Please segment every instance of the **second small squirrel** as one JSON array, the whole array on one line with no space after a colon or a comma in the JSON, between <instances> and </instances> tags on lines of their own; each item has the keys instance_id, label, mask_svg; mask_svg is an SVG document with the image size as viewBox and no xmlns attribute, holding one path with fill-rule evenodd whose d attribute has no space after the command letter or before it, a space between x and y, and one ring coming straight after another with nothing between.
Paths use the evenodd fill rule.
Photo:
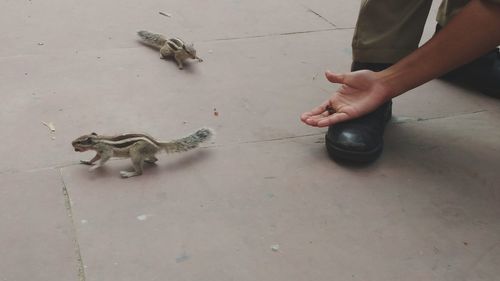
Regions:
<instances>
[{"instance_id":1,"label":"second small squirrel","mask_svg":"<svg viewBox=\"0 0 500 281\"><path fill-rule=\"evenodd\" d=\"M179 38L172 38L168 39L160 34L153 33L146 31L139 31L138 34L141 39L146 44L160 49L161 58L173 57L178 65L179 69L183 69L183 61L189 58L192 59L196 59L200 62L204 61L196 55L196 51L193 44L187 44Z\"/></svg>"},{"instance_id":2,"label":"second small squirrel","mask_svg":"<svg viewBox=\"0 0 500 281\"><path fill-rule=\"evenodd\" d=\"M196 148L202 143L208 140L214 135L214 130L207 128L202 128L188 136L180 139L166 142L162 142L144 134L128 134L113 136L104 136L93 133L79 137L71 143L75 151L80 152L91 150L96 152L95 157L88 161L81 161L82 164L93 165L89 170L93 170L103 166L111 157L131 158L134 171L120 171L122 177L127 178L141 175L143 171L143 166L145 162L150 163L155 163L158 159L154 156L159 152L164 151L168 153L183 152Z\"/></svg>"}]
</instances>

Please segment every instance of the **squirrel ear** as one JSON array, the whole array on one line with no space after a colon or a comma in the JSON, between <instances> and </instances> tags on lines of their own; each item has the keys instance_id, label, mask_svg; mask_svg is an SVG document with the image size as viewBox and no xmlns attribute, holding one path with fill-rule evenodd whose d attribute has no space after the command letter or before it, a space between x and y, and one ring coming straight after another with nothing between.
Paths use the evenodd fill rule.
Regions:
<instances>
[{"instance_id":1,"label":"squirrel ear","mask_svg":"<svg viewBox=\"0 0 500 281\"><path fill-rule=\"evenodd\" d=\"M91 135L97 136L97 133L93 132L92 131Z\"/></svg>"}]
</instances>

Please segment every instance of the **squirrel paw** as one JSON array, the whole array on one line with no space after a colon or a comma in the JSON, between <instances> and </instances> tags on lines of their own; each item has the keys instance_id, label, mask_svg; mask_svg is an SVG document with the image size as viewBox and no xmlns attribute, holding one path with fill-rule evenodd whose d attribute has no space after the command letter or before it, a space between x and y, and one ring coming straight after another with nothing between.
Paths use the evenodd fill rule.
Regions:
<instances>
[{"instance_id":1,"label":"squirrel paw","mask_svg":"<svg viewBox=\"0 0 500 281\"><path fill-rule=\"evenodd\" d=\"M120 174L122 178L128 178L141 175L141 173L136 172L120 171Z\"/></svg>"},{"instance_id":2,"label":"squirrel paw","mask_svg":"<svg viewBox=\"0 0 500 281\"><path fill-rule=\"evenodd\" d=\"M99 165L95 165L89 168L89 172L91 172L100 167L102 166Z\"/></svg>"},{"instance_id":3,"label":"squirrel paw","mask_svg":"<svg viewBox=\"0 0 500 281\"><path fill-rule=\"evenodd\" d=\"M143 161L149 164L154 164L159 160L155 157L151 157Z\"/></svg>"}]
</instances>

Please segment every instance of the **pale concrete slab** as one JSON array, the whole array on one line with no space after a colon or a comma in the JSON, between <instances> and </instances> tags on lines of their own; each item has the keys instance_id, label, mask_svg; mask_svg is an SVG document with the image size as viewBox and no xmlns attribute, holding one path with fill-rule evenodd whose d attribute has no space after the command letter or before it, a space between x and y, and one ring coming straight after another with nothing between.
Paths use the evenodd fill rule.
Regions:
<instances>
[{"instance_id":1,"label":"pale concrete slab","mask_svg":"<svg viewBox=\"0 0 500 281\"><path fill-rule=\"evenodd\" d=\"M88 173L85 166L64 168L64 178L70 188L76 221L81 221L78 230L88 280L118 279L123 280L157 280L161 278L181 280L325 280L342 279L365 280L474 280L479 276L492 281L499 272L494 265L499 258L498 238L500 209L498 205L498 173L482 171L499 160L491 153L485 157L500 136L494 135L472 159L470 153L460 150L468 141L459 124L472 125L490 117L476 116L455 121L452 127L441 121L432 121L394 125L383 160L370 167L342 167L326 158L321 135L281 140L219 146L184 155L161 158L158 166L148 168L143 177L124 180L119 178L118 171L131 165L126 161L116 161L100 172ZM428 152L411 144L403 145L405 129L420 131L421 143L425 144L431 134L435 151ZM463 137L452 147L446 139L453 133ZM439 139L434 132L443 127L448 128ZM278 244L280 250L273 252L270 246ZM418 153L408 153L404 147L409 147ZM463 159L472 160L474 164L469 165Z\"/></svg>"},{"instance_id":2,"label":"pale concrete slab","mask_svg":"<svg viewBox=\"0 0 500 281\"><path fill-rule=\"evenodd\" d=\"M0 46L0 56L27 56L37 54L53 54L134 47L135 45L136 32L143 29L163 33L168 36L179 36L188 41L198 42L202 41L240 37L249 37L292 32L302 32L314 30L329 29L333 27L298 3L285 0L265 1L238 1L230 0L216 1L152 0L139 2L131 0L125 0L118 3L93 0L82 2L53 0L49 2L39 1L7 1L0 4L3 11L0 21L1 38L5 43ZM166 17L158 13L163 12L172 17Z\"/></svg>"},{"instance_id":3,"label":"pale concrete slab","mask_svg":"<svg viewBox=\"0 0 500 281\"><path fill-rule=\"evenodd\" d=\"M397 98L393 102L393 113L396 117L392 120L397 122L409 119L429 119L447 117L484 111L497 111L500 106L500 100L486 96L480 93L457 86L441 80L434 80L403 95ZM420 106L415 106L417 104Z\"/></svg>"},{"instance_id":4,"label":"pale concrete slab","mask_svg":"<svg viewBox=\"0 0 500 281\"><path fill-rule=\"evenodd\" d=\"M25 281L34 280L47 281L56 280L81 281L79 258L71 219L65 205L62 181L58 170L49 170L11 174L0 174L0 247L2 254L0 260L0 281Z\"/></svg>"},{"instance_id":5,"label":"pale concrete slab","mask_svg":"<svg viewBox=\"0 0 500 281\"><path fill-rule=\"evenodd\" d=\"M38 145L24 146L22 155L6 146L0 148L1 153L8 156L12 161L0 164L0 169L11 170L62 165L74 162L81 157L71 150L70 141L80 135L95 131L104 135L134 131L145 132L162 139L178 138L201 126L213 126L218 132L218 143L240 142L287 137L316 132L297 121L301 112L308 109L328 96L332 87L325 82L323 71L334 66L346 70L350 62L350 52L343 47L351 36L351 31L336 31L298 34L239 40L206 42L199 44L200 54L206 61L200 63L193 61L181 72L172 61L160 60L158 52L137 44L135 48L97 51L73 54L34 56L29 61L24 57L11 57L3 59L4 66L0 72L8 80L0 86L6 94L0 107L3 114L2 125L5 134L21 139L36 139ZM54 123L56 131L52 133L43 125L42 121Z\"/></svg>"},{"instance_id":6,"label":"pale concrete slab","mask_svg":"<svg viewBox=\"0 0 500 281\"><path fill-rule=\"evenodd\" d=\"M499 147L500 133L497 129L500 116L500 109L418 121L411 120L398 124L389 124L386 134L386 154L393 153L408 162L416 162L424 171L414 171L422 177L429 175L437 175L446 174L443 185L452 187L467 186L474 192L474 196L484 195L498 201L500 177L495 168L500 158Z\"/></svg>"},{"instance_id":7,"label":"pale concrete slab","mask_svg":"<svg viewBox=\"0 0 500 281\"><path fill-rule=\"evenodd\" d=\"M476 280L495 280L500 273L496 266L500 261L498 209L500 179L497 172L500 138L498 128L500 102L436 80L394 101L395 118L386 131L386 150L379 161L368 167L343 166L329 160L324 149L324 129L308 128L298 121L299 114L323 101L337 88L323 79L323 70L347 71L351 60L350 43L359 2L337 1L173 1L74 2L55 0L49 3L36 1L1 3L0 36L4 43L0 48L0 83L3 142L0 153L7 160L0 164L0 178L7 183L20 181L25 189L6 188L2 214L16 214L23 200L41 205L22 219L41 223L44 218L66 213L47 207L49 201L64 203L56 167L61 167L74 215L76 235L69 234L71 223L61 220L62 230L46 224L24 241L34 244L47 236L64 241L50 249L51 261L62 259L60 267L41 277L61 281L66 273L50 276L67 269L68 281L78 277L78 268L84 271L79 280ZM111 161L105 168L90 174L78 161L93 155L73 153L69 142L79 135L94 131L99 133L146 132L161 139L177 138L205 125L215 128L219 135L205 148L185 154L162 156L157 166L147 167L143 176L123 181L117 172L131 167L128 160ZM148 29L193 40L204 63L192 62L181 72L173 62L160 60L158 52L138 44L135 33L138 29ZM22 244L3 242L15 258L3 263L9 278L19 281L40 269L36 261L21 267ZM28 226L5 220L0 225L12 237L25 237ZM76 265L73 248L80 244L83 262ZM423 38L433 35L432 14ZM35 246L35 257L53 240ZM57 131L51 133L41 122L53 122Z\"/></svg>"},{"instance_id":8,"label":"pale concrete slab","mask_svg":"<svg viewBox=\"0 0 500 281\"><path fill-rule=\"evenodd\" d=\"M326 22L335 27L343 29L346 28L354 28L356 23L357 17L361 3L361 1L355 1L343 0L335 1L313 0L294 0L298 3L307 8L311 13L315 14Z\"/></svg>"}]
</instances>

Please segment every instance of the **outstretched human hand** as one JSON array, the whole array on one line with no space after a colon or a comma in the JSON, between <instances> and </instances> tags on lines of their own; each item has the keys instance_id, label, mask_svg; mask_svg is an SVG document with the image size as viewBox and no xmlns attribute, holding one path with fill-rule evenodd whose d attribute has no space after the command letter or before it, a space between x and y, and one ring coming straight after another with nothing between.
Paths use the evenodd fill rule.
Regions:
<instances>
[{"instance_id":1,"label":"outstretched human hand","mask_svg":"<svg viewBox=\"0 0 500 281\"><path fill-rule=\"evenodd\" d=\"M308 112L302 113L301 118L302 122L311 126L320 127L324 127L352 119L360 117L373 111L385 102L390 99L389 91L383 84L376 73L368 70L363 70L339 75L329 71L325 73L327 79L333 83L341 84L341 87L327 100L317 107Z\"/></svg>"}]
</instances>

